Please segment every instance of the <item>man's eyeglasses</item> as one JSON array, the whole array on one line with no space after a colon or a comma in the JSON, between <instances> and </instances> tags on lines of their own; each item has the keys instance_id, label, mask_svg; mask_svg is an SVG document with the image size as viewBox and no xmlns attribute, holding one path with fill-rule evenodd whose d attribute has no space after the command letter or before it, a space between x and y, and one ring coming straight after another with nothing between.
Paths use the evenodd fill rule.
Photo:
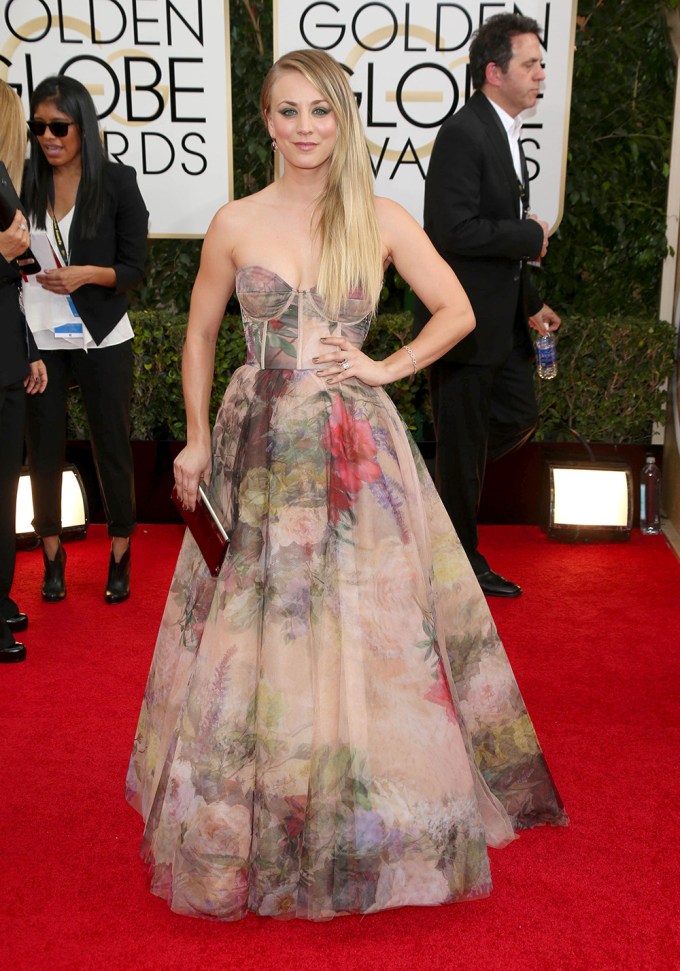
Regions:
<instances>
[{"instance_id":1,"label":"man's eyeglasses","mask_svg":"<svg viewBox=\"0 0 680 971\"><path fill-rule=\"evenodd\" d=\"M48 127L53 136L58 137L65 137L68 133L69 126L76 124L75 122L55 121L49 123L39 120L29 120L27 124L31 133L37 136L43 136Z\"/></svg>"}]
</instances>

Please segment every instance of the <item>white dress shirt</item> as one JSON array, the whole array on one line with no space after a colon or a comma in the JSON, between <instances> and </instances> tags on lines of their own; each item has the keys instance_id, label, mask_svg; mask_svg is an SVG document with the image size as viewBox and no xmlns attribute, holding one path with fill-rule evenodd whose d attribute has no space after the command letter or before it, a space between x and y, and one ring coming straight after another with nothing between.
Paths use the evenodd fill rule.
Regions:
<instances>
[{"instance_id":1,"label":"white dress shirt","mask_svg":"<svg viewBox=\"0 0 680 971\"><path fill-rule=\"evenodd\" d=\"M520 185L523 185L524 181L522 170L520 153L519 138L522 122L521 112L514 118L492 100L487 99L497 114L506 132L511 153L514 167ZM521 217L524 213L522 201L520 198L519 213Z\"/></svg>"}]
</instances>

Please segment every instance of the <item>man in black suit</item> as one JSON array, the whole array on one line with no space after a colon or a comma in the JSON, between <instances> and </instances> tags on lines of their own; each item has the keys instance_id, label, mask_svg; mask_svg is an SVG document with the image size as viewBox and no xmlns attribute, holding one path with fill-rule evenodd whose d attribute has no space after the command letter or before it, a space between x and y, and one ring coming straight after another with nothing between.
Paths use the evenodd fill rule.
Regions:
<instances>
[{"instance_id":1,"label":"man in black suit","mask_svg":"<svg viewBox=\"0 0 680 971\"><path fill-rule=\"evenodd\" d=\"M476 318L476 329L430 368L430 384L437 442L435 477L438 489L485 595L516 597L522 592L519 586L494 572L478 549L477 514L486 461L502 456L525 442L534 432L538 416L533 383L533 347L527 323L542 331L559 327L559 317L537 296L526 261L543 257L548 247L548 225L529 214L529 180L519 137L520 113L536 104L544 76L537 21L517 14L499 14L490 18L476 33L470 48L471 77L475 92L465 105L442 125L434 145L425 186L424 227L438 251L456 272L471 302ZM427 316L421 307L416 313L416 330L423 326Z\"/></svg>"}]
</instances>

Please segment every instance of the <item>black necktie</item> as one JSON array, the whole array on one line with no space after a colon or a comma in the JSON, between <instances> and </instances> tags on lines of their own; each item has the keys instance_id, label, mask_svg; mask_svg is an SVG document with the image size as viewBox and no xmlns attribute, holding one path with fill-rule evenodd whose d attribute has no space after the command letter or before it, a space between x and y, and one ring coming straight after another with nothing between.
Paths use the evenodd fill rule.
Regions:
<instances>
[{"instance_id":1,"label":"black necktie","mask_svg":"<svg viewBox=\"0 0 680 971\"><path fill-rule=\"evenodd\" d=\"M522 205L523 217L529 212L529 182L528 169L524 152L521 141L518 140L521 172L522 172L522 181L520 184L520 194Z\"/></svg>"}]
</instances>

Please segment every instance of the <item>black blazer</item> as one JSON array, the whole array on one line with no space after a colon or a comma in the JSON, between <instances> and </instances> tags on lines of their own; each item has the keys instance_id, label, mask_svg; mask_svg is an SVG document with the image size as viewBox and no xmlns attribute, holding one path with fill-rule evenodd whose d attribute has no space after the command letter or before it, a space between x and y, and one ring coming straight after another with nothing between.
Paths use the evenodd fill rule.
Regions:
<instances>
[{"instance_id":1,"label":"black blazer","mask_svg":"<svg viewBox=\"0 0 680 971\"><path fill-rule=\"evenodd\" d=\"M147 248L148 212L138 187L134 169L116 162L105 163L105 188L107 200L106 211L94 237L84 239L79 230L80 190L77 197L67 247L72 265L112 266L116 273L117 284L114 289L89 283L71 293L74 304L96 344L100 344L112 330L128 309L127 291L142 282Z\"/></svg>"},{"instance_id":2,"label":"black blazer","mask_svg":"<svg viewBox=\"0 0 680 971\"><path fill-rule=\"evenodd\" d=\"M443 123L435 140L425 184L424 228L438 251L455 271L471 302L476 318L476 329L445 355L445 360L492 366L502 362L512 348L516 325L529 357L533 352L526 318L540 309L542 302L531 282L525 259L539 256L543 241L543 231L535 221L520 218L520 192L506 133L495 110L483 93L476 91L463 107ZM430 317L421 303L416 310L416 333Z\"/></svg>"},{"instance_id":3,"label":"black blazer","mask_svg":"<svg viewBox=\"0 0 680 971\"><path fill-rule=\"evenodd\" d=\"M20 309L18 286L22 280L16 265L9 263L0 255L0 387L8 387L23 380L29 373L29 362L39 359L40 355Z\"/></svg>"}]
</instances>

